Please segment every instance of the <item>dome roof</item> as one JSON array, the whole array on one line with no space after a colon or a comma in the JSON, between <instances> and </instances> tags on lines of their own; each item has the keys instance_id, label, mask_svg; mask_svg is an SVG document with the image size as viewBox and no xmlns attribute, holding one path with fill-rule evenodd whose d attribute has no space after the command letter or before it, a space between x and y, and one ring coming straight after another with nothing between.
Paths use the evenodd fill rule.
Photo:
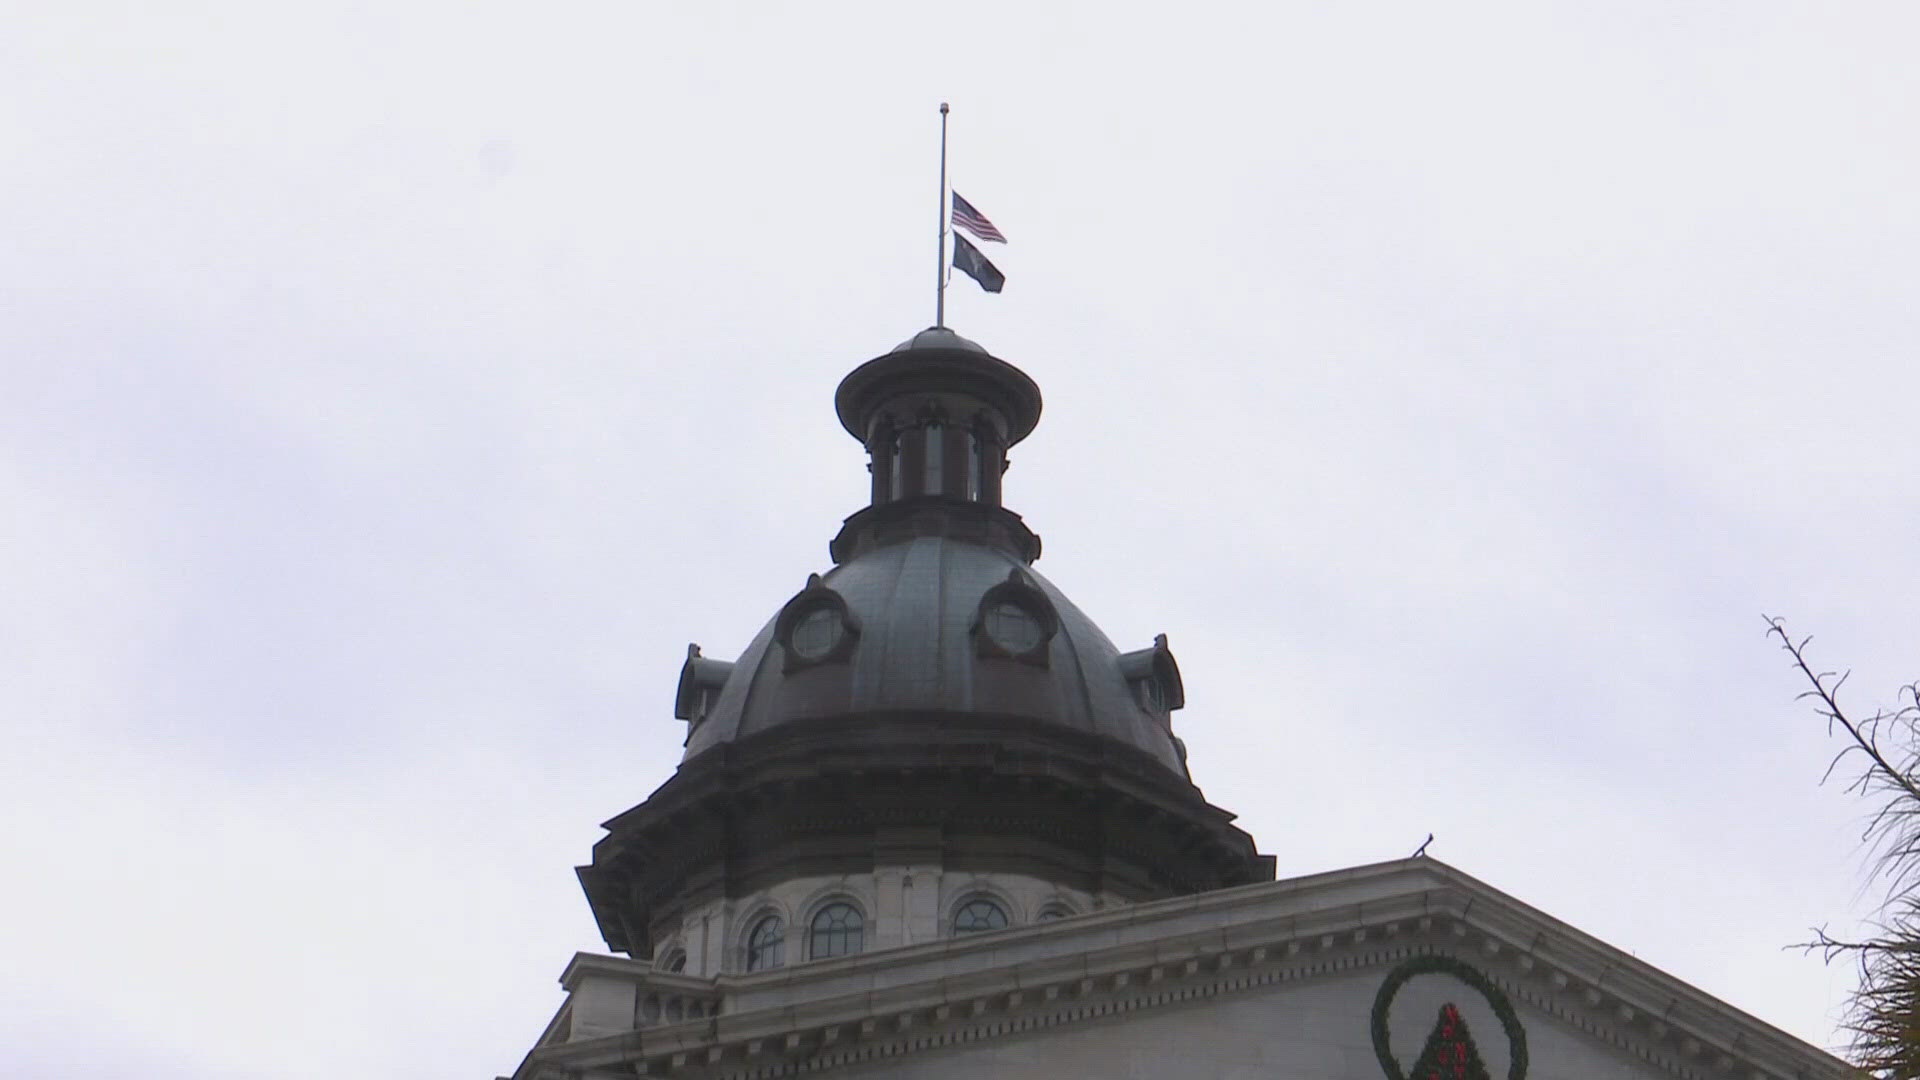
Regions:
<instances>
[{"instance_id":1,"label":"dome roof","mask_svg":"<svg viewBox=\"0 0 1920 1080\"><path fill-rule=\"evenodd\" d=\"M1165 711L1182 703L1178 671L1162 638L1149 648L1123 654L1059 590L1006 550L935 534L887 544L848 560L798 594L762 629L735 664L706 668L725 679L689 734L685 757L689 761L724 744L808 721L862 715L955 713L1026 721L1094 736L1137 750L1184 779L1188 775ZM1033 616L1027 645L1016 639L1006 648L983 620L1008 603ZM811 623L812 647L793 641Z\"/></svg>"},{"instance_id":2,"label":"dome roof","mask_svg":"<svg viewBox=\"0 0 1920 1080\"><path fill-rule=\"evenodd\" d=\"M840 422L866 449L871 502L850 516L828 547L836 568L807 580L732 663L687 649L673 714L689 723L683 763L647 800L608 821L590 864L576 869L609 947L642 955L702 905L821 875L873 874L879 861L970 874L1014 874L1121 903L1272 880L1274 862L1192 783L1169 714L1185 704L1180 674L1164 638L1123 653L1056 588L1031 570L1041 541L1001 500L1008 449L1031 433L1043 407L1039 387L1023 371L949 330L933 327L844 377L833 399Z\"/></svg>"},{"instance_id":3,"label":"dome roof","mask_svg":"<svg viewBox=\"0 0 1920 1080\"><path fill-rule=\"evenodd\" d=\"M987 349L945 327L928 327L889 351L893 353L932 349L956 349L987 354Z\"/></svg>"},{"instance_id":4,"label":"dome roof","mask_svg":"<svg viewBox=\"0 0 1920 1080\"><path fill-rule=\"evenodd\" d=\"M859 441L868 442L876 417L891 406L900 407L903 398L914 398L922 402L962 395L975 407L984 406L999 416L998 424L1010 447L1030 434L1039 419L1042 403L1039 388L1025 372L990 353L986 348L944 327L923 329L888 352L858 367L843 379L835 395L835 408L844 428Z\"/></svg>"}]
</instances>

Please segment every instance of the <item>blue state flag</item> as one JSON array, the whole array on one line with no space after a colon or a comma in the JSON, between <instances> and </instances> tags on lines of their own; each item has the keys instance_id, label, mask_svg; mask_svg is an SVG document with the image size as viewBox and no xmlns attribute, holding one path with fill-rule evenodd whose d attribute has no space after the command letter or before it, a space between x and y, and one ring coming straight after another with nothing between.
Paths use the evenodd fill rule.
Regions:
<instances>
[{"instance_id":1,"label":"blue state flag","mask_svg":"<svg viewBox=\"0 0 1920 1080\"><path fill-rule=\"evenodd\" d=\"M1001 293L1005 280L1005 275L962 235L953 233L954 246L952 265L973 278L988 293Z\"/></svg>"}]
</instances>

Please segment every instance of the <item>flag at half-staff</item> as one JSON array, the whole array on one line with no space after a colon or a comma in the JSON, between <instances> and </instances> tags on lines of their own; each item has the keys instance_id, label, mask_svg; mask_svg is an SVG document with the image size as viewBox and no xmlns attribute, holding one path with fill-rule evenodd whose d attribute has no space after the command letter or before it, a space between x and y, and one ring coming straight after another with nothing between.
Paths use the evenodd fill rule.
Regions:
<instances>
[{"instance_id":1,"label":"flag at half-staff","mask_svg":"<svg viewBox=\"0 0 1920 1080\"><path fill-rule=\"evenodd\" d=\"M1000 230L956 191L950 192L952 224L967 231L977 238L983 241L1006 243L1006 238Z\"/></svg>"},{"instance_id":2,"label":"flag at half-staff","mask_svg":"<svg viewBox=\"0 0 1920 1080\"><path fill-rule=\"evenodd\" d=\"M953 266L970 276L988 293L1000 293L1005 282L1004 274L963 236L956 232L953 236Z\"/></svg>"},{"instance_id":3,"label":"flag at half-staff","mask_svg":"<svg viewBox=\"0 0 1920 1080\"><path fill-rule=\"evenodd\" d=\"M947 168L947 128L949 105L943 102L939 108L941 120L940 172L935 327L945 327L945 294L951 275L950 269L957 269L971 277L988 293L1000 293L1005 283L1005 275L962 235L962 230L983 241L1006 243L1006 237L986 217L949 186ZM951 262L947 253L949 236L952 241Z\"/></svg>"}]
</instances>

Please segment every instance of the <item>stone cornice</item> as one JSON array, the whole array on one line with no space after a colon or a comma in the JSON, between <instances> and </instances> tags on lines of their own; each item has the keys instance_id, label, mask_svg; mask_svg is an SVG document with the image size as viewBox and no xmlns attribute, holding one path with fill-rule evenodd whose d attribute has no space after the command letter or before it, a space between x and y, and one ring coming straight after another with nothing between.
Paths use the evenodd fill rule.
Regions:
<instances>
[{"instance_id":1,"label":"stone cornice","mask_svg":"<svg viewBox=\"0 0 1920 1080\"><path fill-rule=\"evenodd\" d=\"M1035 722L1012 713L883 711L801 720L722 744L692 759L642 804L606 822L609 833L595 844L592 863L576 870L609 949L641 956L652 952L652 936L692 908L718 898L747 896L796 877L871 871L880 830L908 827L938 830L941 862L949 867L1031 874L1068 887L1140 901L1272 879L1273 862L1188 780L1139 749L1095 733Z\"/></svg>"},{"instance_id":2,"label":"stone cornice","mask_svg":"<svg viewBox=\"0 0 1920 1080\"><path fill-rule=\"evenodd\" d=\"M602 954L576 953L561 974L560 980L562 987L572 992L586 978L596 976L619 979L643 980L651 987L672 992L713 995L717 989L714 979L656 970L649 962Z\"/></svg>"},{"instance_id":3,"label":"stone cornice","mask_svg":"<svg viewBox=\"0 0 1920 1080\"><path fill-rule=\"evenodd\" d=\"M777 1077L1076 1023L1348 970L1382 968L1420 953L1450 953L1472 962L1513 997L1682 1080L1836 1080L1857 1075L1842 1062L1446 865L1424 857L1155 902L999 933L794 966L774 972L703 979L654 972L644 963L581 954L567 968L573 986L588 974L635 981L643 993L670 993L723 1002L717 1015L538 1047L516 1075L516 1080L590 1076L599 1069L706 1078Z\"/></svg>"}]
</instances>

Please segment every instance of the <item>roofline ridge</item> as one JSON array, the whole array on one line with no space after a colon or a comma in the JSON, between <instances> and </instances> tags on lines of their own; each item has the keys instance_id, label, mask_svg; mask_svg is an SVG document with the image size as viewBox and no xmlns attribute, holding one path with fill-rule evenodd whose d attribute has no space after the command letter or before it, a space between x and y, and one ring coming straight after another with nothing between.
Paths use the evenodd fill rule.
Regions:
<instances>
[{"instance_id":1,"label":"roofline ridge","mask_svg":"<svg viewBox=\"0 0 1920 1080\"><path fill-rule=\"evenodd\" d=\"M1766 1076L1839 1079L1858 1075L1844 1061L1437 860L1420 856L1122 907L992 934L932 942L750 974L722 974L700 982L734 998L737 1007L712 1018L649 1030L647 1057L709 1066L726 1060L728 1048L772 1041L817 1055L849 1029L879 1035L879 1018L910 1025L923 1012L932 1024L973 1023L956 1042L1010 1033L1004 1017L1019 1009L1053 1008L1044 1026L1366 966L1426 953L1461 955L1522 1000L1676 1076L1696 1076L1691 1060L1710 1051L1721 1068L1743 1061ZM554 1047L554 1058L582 1064L640 1048L628 1034ZM1348 893L1320 906L1288 904L1269 916L1221 924L1221 909L1253 909L1328 892ZM739 996L812 984L827 992L812 1000L754 1008ZM871 989L877 971L925 968L927 977L891 983L884 1006ZM1054 938L1057 948L1022 961L994 965L991 955ZM1125 1003L1095 1014L1071 1006L1092 995ZM619 970L652 981L650 964L607 958ZM944 1046L921 1031L906 1050ZM1192 921L1191 932L1167 934L1164 923ZM1191 988L1206 979L1192 994L1156 987L1171 981ZM1398 880L1411 887L1381 893L1379 886ZM761 1068L779 1066L777 1051ZM589 962L579 953L568 970ZM1373 943L1358 957L1350 950Z\"/></svg>"}]
</instances>

